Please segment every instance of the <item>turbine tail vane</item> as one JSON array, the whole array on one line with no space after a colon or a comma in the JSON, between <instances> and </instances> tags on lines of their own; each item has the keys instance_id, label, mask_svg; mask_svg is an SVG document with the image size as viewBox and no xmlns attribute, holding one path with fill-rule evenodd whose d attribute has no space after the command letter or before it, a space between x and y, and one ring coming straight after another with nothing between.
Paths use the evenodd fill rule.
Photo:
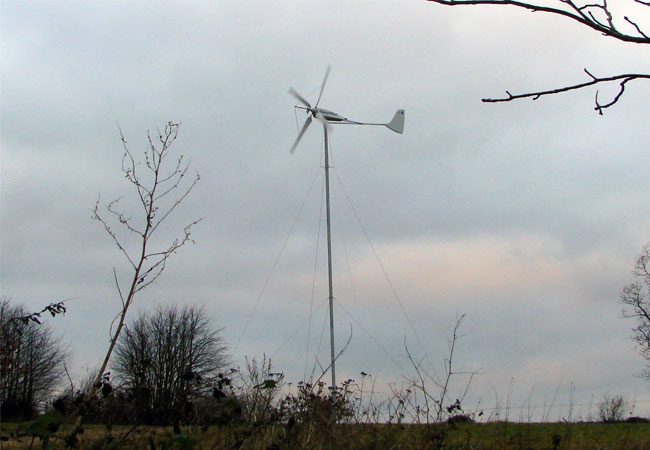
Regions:
<instances>
[{"instance_id":1,"label":"turbine tail vane","mask_svg":"<svg viewBox=\"0 0 650 450\"><path fill-rule=\"evenodd\" d=\"M393 118L389 123L385 124L386 127L397 133L402 134L404 129L405 115L405 111L402 109L397 110Z\"/></svg>"}]
</instances>

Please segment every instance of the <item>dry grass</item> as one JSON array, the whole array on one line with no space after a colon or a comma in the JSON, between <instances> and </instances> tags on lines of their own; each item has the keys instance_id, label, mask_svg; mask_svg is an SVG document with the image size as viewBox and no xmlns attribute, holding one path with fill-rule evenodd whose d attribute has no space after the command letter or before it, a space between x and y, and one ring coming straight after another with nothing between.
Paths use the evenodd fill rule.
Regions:
<instances>
[{"instance_id":1,"label":"dry grass","mask_svg":"<svg viewBox=\"0 0 650 450\"><path fill-rule=\"evenodd\" d=\"M650 449L650 423L571 423L535 424L498 422L485 424L433 425L370 425L366 424L332 425L297 424L291 427L277 424L273 425L254 426L248 425L212 427L205 429L194 427L184 427L181 434L174 434L170 427L126 426L109 427L102 425L87 425L79 438L78 448L181 449L185 448L212 449L287 449L299 448L320 449L426 449L434 448L457 449L592 449L596 448L619 449ZM24 435L26 424L2 424L2 449L27 448L44 448L41 438ZM66 448L65 442L56 436L64 436L68 427L63 426L49 439L48 448Z\"/></svg>"}]
</instances>

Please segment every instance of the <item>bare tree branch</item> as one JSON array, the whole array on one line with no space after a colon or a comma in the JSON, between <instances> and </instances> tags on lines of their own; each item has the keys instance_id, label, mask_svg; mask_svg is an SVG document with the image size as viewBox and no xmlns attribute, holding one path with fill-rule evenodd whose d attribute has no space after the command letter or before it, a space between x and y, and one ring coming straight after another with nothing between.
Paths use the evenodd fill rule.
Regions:
<instances>
[{"instance_id":1,"label":"bare tree branch","mask_svg":"<svg viewBox=\"0 0 650 450\"><path fill-rule=\"evenodd\" d=\"M124 299L119 283L115 267L114 266L113 271L115 284L118 291L119 296L123 307L124 307L125 303Z\"/></svg>"},{"instance_id":2,"label":"bare tree branch","mask_svg":"<svg viewBox=\"0 0 650 450\"><path fill-rule=\"evenodd\" d=\"M66 310L65 303L66 302L72 299L70 298L58 302L49 304L39 311L35 312L18 315L10 317L6 322L0 322L0 326L3 327L12 324L18 324L27 325L32 322L39 324L41 324L41 314L48 312L53 318L58 314L65 314ZM22 311L22 307L17 309ZM5 302L4 297L1 301Z\"/></svg>"},{"instance_id":3,"label":"bare tree branch","mask_svg":"<svg viewBox=\"0 0 650 450\"><path fill-rule=\"evenodd\" d=\"M135 294L148 286L159 278L165 269L168 258L186 244L193 241L191 237L191 229L200 219L190 222L183 230L182 236L160 250L151 251L150 247L155 244L152 239L159 227L186 198L196 185L199 179L198 175L175 199L166 197L180 188L190 165L183 163L184 159L181 154L168 171L166 163L178 135L179 123L168 122L162 130L159 129L155 140L149 131L147 135L148 146L144 153L144 164L138 162L129 148L122 130L118 127L123 147L122 170L126 179L136 191L138 200L144 216L138 223L124 212L116 208L119 198L108 203L105 208L107 216L100 209L100 197L97 201L93 210L93 218L100 222L120 251L127 259L133 270L128 290L121 288L114 269L114 276L121 303L121 310L111 324L109 347L88 395L91 399L95 397L105 378L105 373L113 351L124 326L127 313L134 300ZM139 238L134 248L129 250L132 246L123 241L111 224L111 220L128 234L134 234ZM83 415L79 414L73 432L68 437L69 442L74 443L83 421ZM118 326L112 330L116 321Z\"/></svg>"},{"instance_id":4,"label":"bare tree branch","mask_svg":"<svg viewBox=\"0 0 650 450\"><path fill-rule=\"evenodd\" d=\"M595 3L578 3L573 0L553 0L557 6L551 6L514 0L426 0L433 3L448 6L486 5L511 6L528 10L534 12L542 12L566 17L603 34L621 41L640 44L650 44L650 38L649 33L643 30L637 21L626 15L621 19L615 17L612 13L606 0L600 0ZM532 97L534 101L542 96L551 95L584 88L598 84L616 81L620 80L618 92L611 101L601 104L598 99L598 91L595 97L595 110L603 116L603 110L610 107L618 102L624 92L626 83L635 79L650 79L650 74L624 74L601 78L594 77L585 70L593 78L589 82L566 86L559 88L513 95L506 90L507 97L501 98L483 98L482 102L493 103L503 102ZM634 28L635 33L623 32L616 26L616 22L626 23ZM650 6L650 2L639 0L634 0L638 5Z\"/></svg>"},{"instance_id":5,"label":"bare tree branch","mask_svg":"<svg viewBox=\"0 0 650 450\"><path fill-rule=\"evenodd\" d=\"M632 25L637 31L637 32L645 38L648 39L650 39L650 37L646 34L641 29L636 22L633 21L626 16L624 16L625 21L626 21Z\"/></svg>"},{"instance_id":6,"label":"bare tree branch","mask_svg":"<svg viewBox=\"0 0 650 450\"><path fill-rule=\"evenodd\" d=\"M158 227L174 210L189 194L200 179L198 173L194 180L191 184L186 190L172 205L157 222L153 224L151 232L153 233ZM159 199L170 192L178 187L178 183L176 183L171 189L165 192L158 197L154 199L154 201ZM198 219L200 220L193 222L190 226L196 223L202 219ZM181 177L185 174L184 173L179 176ZM189 227L187 230L189 231Z\"/></svg>"},{"instance_id":7,"label":"bare tree branch","mask_svg":"<svg viewBox=\"0 0 650 450\"><path fill-rule=\"evenodd\" d=\"M422 360L416 361L409 350L405 339L404 346L408 358L416 373L415 377L404 375L408 385L407 389L399 391L391 386L392 393L399 398L401 414L409 414L414 422L421 423L420 415L424 415L425 423L436 422L441 422L446 415L450 416L455 412L462 412L461 404L465 399L475 375L482 374L481 369L470 371L455 371L453 365L456 343L463 336L458 333L466 315L457 315L455 324L451 335L448 339L448 352L443 361L444 371L444 376L442 380L432 376L422 367ZM451 381L458 376L468 377L460 395L451 397ZM420 406L417 396L418 391L422 394L424 401L424 407ZM410 408L403 408L407 403Z\"/></svg>"},{"instance_id":8,"label":"bare tree branch","mask_svg":"<svg viewBox=\"0 0 650 450\"><path fill-rule=\"evenodd\" d=\"M595 103L596 105L594 109L602 115L602 110L614 105L620 98L624 91L626 83L635 79L650 79L650 74L625 74L608 77L600 78L595 77L585 69L585 72L592 78L591 81L586 82L554 89L520 94L512 94L506 90L507 97L501 98L486 98L482 99L483 102L490 103L506 102L518 99L527 98L533 98L534 101L543 96L556 94L569 91L576 90L602 83L606 83L620 80L619 87L619 91L612 101L606 104L599 104L597 96Z\"/></svg>"},{"instance_id":9,"label":"bare tree branch","mask_svg":"<svg viewBox=\"0 0 650 450\"><path fill-rule=\"evenodd\" d=\"M489 5L512 6L522 8L534 12L544 12L558 15L566 17L576 21L605 35L622 41L643 44L650 44L650 40L644 33L637 29L639 36L629 34L621 32L613 25L613 18L605 0L600 4L587 4L579 7L573 0L557 0L561 7L553 7L531 3L512 0L426 0L435 3L448 6L473 5ZM607 19L606 25L596 19L590 9L599 10ZM648 3L637 0L636 2L650 7Z\"/></svg>"},{"instance_id":10,"label":"bare tree branch","mask_svg":"<svg viewBox=\"0 0 650 450\"><path fill-rule=\"evenodd\" d=\"M99 206L101 197L99 197L93 210L93 214L92 218L99 221L104 227L106 231L111 237L120 251L123 253L133 268L136 268L136 264L135 264L126 250L122 245L122 244L113 231L111 227L107 221L100 215L99 210ZM118 200L114 200L112 203Z\"/></svg>"},{"instance_id":11,"label":"bare tree branch","mask_svg":"<svg viewBox=\"0 0 650 450\"><path fill-rule=\"evenodd\" d=\"M341 349L336 355L333 361L331 361L329 365L323 369L321 374L313 384L313 386L318 385L323 376L324 376L331 367L333 363L335 363L338 359L347 349L351 341L353 332L351 325L350 327L350 333L347 340L345 344ZM335 390L337 386L332 386L333 390Z\"/></svg>"}]
</instances>

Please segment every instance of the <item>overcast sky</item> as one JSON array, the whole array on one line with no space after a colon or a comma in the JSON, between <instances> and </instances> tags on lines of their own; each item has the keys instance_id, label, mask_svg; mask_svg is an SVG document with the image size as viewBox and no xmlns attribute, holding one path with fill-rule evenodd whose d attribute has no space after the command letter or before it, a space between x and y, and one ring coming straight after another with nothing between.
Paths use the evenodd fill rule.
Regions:
<instances>
[{"instance_id":1,"label":"overcast sky","mask_svg":"<svg viewBox=\"0 0 650 450\"><path fill-rule=\"evenodd\" d=\"M291 382L301 380L314 363L326 317L327 281L322 215L322 129L313 125L292 157L288 152L305 117L288 93L290 85L314 102L328 63L333 67L320 105L358 121L387 122L398 107L407 110L403 136L378 127L335 127L331 136L333 235L337 347L343 346L352 329L352 342L337 364L339 379L358 378L362 370L376 377L378 390L412 372L403 345L439 372L456 315L467 314L455 359L459 370L483 369L472 385L467 407L492 408L510 395L512 405L581 405L572 411L585 417L606 392L637 400L636 413L650 413L649 384L635 377L645 365L629 340L631 323L619 318L618 295L631 280L634 260L650 236L650 126L650 83L630 82L622 99L602 116L593 111L595 89L536 100L489 105L479 99L587 81L583 68L603 77L623 72L650 73L649 48L610 39L563 18L504 8L448 8L421 1L290 1L202 2L1 2L1 293L35 310L48 303L69 298L67 315L49 321L75 352L71 370L76 377L98 364L107 347L109 323L120 308L112 268L127 282L128 264L90 212L97 200L134 195L120 171L122 151L118 125L138 155L146 146L146 133L171 121L183 122L174 150L187 156L202 179L160 237L169 242L193 219L204 218L192 233L196 242L172 257L162 278L138 296L131 317L162 304L202 304L231 347L233 365L265 353ZM326 365L329 352L325 333L317 360ZM650 14L647 8L632 12L650 30ZM567 415L567 408L554 408L551 419ZM615 88L600 87L601 99L615 92ZM315 294L311 298L316 254Z\"/></svg>"}]
</instances>

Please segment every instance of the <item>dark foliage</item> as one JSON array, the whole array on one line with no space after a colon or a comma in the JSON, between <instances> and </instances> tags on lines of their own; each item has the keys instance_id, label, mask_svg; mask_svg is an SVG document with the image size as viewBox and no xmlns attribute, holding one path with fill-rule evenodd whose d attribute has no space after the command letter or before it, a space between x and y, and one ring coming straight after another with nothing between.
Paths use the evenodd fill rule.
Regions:
<instances>
[{"instance_id":1,"label":"dark foliage","mask_svg":"<svg viewBox=\"0 0 650 450\"><path fill-rule=\"evenodd\" d=\"M324 382L319 382L315 384L303 383L298 383L298 392L294 395L290 394L285 396L279 404L279 415L283 422L289 424L293 423L310 424L322 427L327 427L337 423L345 423L354 418L354 402L349 388L354 380L348 380L338 387L333 396L331 389L327 388Z\"/></svg>"},{"instance_id":2,"label":"dark foliage","mask_svg":"<svg viewBox=\"0 0 650 450\"><path fill-rule=\"evenodd\" d=\"M452 425L456 424L467 423L474 423L474 419L468 415L464 414L457 414L452 416L447 419L447 423Z\"/></svg>"},{"instance_id":3,"label":"dark foliage","mask_svg":"<svg viewBox=\"0 0 650 450\"><path fill-rule=\"evenodd\" d=\"M52 303L43 308L41 311L29 313L24 313L21 315L10 318L7 322L7 326L9 323L27 325L31 322L34 322L41 325L42 314L47 312L53 317L59 314L65 314L66 310L65 304L62 300L62 302Z\"/></svg>"},{"instance_id":4,"label":"dark foliage","mask_svg":"<svg viewBox=\"0 0 650 450\"><path fill-rule=\"evenodd\" d=\"M634 416L626 419L625 422L630 423L649 423L650 421L650 419L645 418L636 416Z\"/></svg>"}]
</instances>

